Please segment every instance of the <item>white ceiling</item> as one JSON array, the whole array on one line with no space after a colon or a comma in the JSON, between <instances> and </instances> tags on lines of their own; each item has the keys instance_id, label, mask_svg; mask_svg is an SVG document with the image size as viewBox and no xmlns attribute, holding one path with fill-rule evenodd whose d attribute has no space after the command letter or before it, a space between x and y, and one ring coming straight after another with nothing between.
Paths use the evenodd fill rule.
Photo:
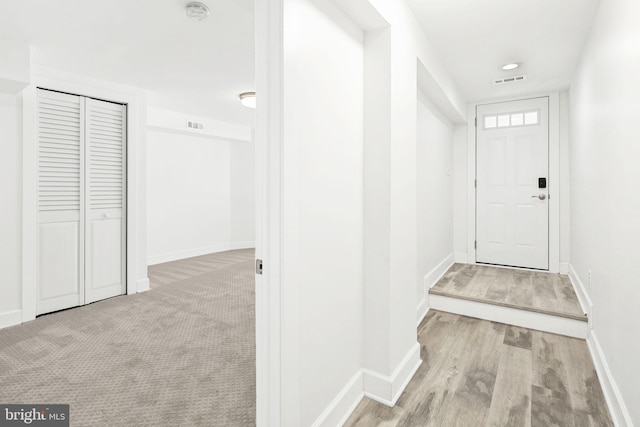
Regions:
<instances>
[{"instance_id":1,"label":"white ceiling","mask_svg":"<svg viewBox=\"0 0 640 427\"><path fill-rule=\"evenodd\" d=\"M148 89L150 103L157 106L245 125L253 125L254 111L242 106L238 99L239 92L254 91L254 23L253 0L200 0L211 8L211 16L201 23L188 20L185 11L186 0L0 0L0 38L29 42L34 46L34 62L58 69Z\"/></svg>"},{"instance_id":2,"label":"white ceiling","mask_svg":"<svg viewBox=\"0 0 640 427\"><path fill-rule=\"evenodd\" d=\"M591 25L599 0L407 0L414 11L428 38L434 45L445 65L467 101L483 101L539 93L568 87ZM522 74L528 75L526 81L493 86L493 79ZM523 66L509 73L498 68L509 62L522 62Z\"/></svg>"},{"instance_id":3,"label":"white ceiling","mask_svg":"<svg viewBox=\"0 0 640 427\"><path fill-rule=\"evenodd\" d=\"M153 105L240 124L253 125L254 111L240 105L237 98L240 92L254 90L254 25L253 0L202 0L212 11L210 18L200 23L187 19L184 8L188 0L0 0L0 37L29 42L34 46L34 61L48 66L147 89ZM427 34L467 101L481 101L536 93L566 88L569 84L599 0L408 0ZM494 86L492 79L525 73L527 81ZM516 71L504 72L498 66L511 61L521 61L525 65Z\"/></svg>"}]
</instances>

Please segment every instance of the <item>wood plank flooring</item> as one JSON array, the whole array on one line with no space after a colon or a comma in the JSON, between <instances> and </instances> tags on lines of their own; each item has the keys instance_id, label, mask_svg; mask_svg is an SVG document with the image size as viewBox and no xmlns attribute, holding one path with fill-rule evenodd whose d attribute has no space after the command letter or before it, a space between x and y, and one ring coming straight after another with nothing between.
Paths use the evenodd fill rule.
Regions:
<instances>
[{"instance_id":1,"label":"wood plank flooring","mask_svg":"<svg viewBox=\"0 0 640 427\"><path fill-rule=\"evenodd\" d=\"M613 426L585 340L576 339L432 310L417 329L423 363L395 406L391 408L367 398L363 399L344 426L352 427L459 426L560 427Z\"/></svg>"},{"instance_id":2,"label":"wood plank flooring","mask_svg":"<svg viewBox=\"0 0 640 427\"><path fill-rule=\"evenodd\" d=\"M452 297L493 304L585 321L587 317L582 310L568 277L563 275L480 265L462 264L454 264L443 277L429 292L431 294Z\"/></svg>"}]
</instances>

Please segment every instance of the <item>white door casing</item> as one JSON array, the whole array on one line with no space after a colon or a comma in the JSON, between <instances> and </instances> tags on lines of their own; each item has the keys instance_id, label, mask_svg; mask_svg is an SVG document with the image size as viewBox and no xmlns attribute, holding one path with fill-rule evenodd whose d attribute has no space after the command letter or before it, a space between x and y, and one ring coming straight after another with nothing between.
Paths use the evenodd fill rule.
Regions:
<instances>
[{"instance_id":1,"label":"white door casing","mask_svg":"<svg viewBox=\"0 0 640 427\"><path fill-rule=\"evenodd\" d=\"M548 270L549 264L549 131L548 97L483 105L478 105L476 113L477 120L476 211L476 262ZM547 180L545 185L539 182L539 177Z\"/></svg>"},{"instance_id":2,"label":"white door casing","mask_svg":"<svg viewBox=\"0 0 640 427\"><path fill-rule=\"evenodd\" d=\"M125 293L126 289L126 227L125 222L126 106L47 90L38 90L37 114L38 130L38 198L36 274L36 315L89 303Z\"/></svg>"}]
</instances>

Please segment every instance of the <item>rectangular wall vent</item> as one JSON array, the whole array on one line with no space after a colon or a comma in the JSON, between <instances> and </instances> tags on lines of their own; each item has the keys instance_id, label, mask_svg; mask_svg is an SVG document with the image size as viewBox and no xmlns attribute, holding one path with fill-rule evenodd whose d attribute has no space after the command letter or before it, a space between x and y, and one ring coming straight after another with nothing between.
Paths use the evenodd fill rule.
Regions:
<instances>
[{"instance_id":1,"label":"rectangular wall vent","mask_svg":"<svg viewBox=\"0 0 640 427\"><path fill-rule=\"evenodd\" d=\"M496 79L493 82L494 85L504 84L505 83L509 83L526 80L528 76L524 75L520 75L522 76L513 76L504 78Z\"/></svg>"},{"instance_id":2,"label":"rectangular wall vent","mask_svg":"<svg viewBox=\"0 0 640 427\"><path fill-rule=\"evenodd\" d=\"M187 121L186 124L188 129L199 130L203 130L204 128L204 127L203 123L192 121Z\"/></svg>"}]
</instances>

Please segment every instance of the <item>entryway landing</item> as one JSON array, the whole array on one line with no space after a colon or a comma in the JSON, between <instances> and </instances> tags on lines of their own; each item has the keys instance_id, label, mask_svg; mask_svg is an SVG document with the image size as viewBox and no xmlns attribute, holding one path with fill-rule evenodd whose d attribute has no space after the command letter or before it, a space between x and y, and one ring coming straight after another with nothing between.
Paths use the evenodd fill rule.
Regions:
<instances>
[{"instance_id":1,"label":"entryway landing","mask_svg":"<svg viewBox=\"0 0 640 427\"><path fill-rule=\"evenodd\" d=\"M587 316L581 307L576 294L568 277L560 274L473 264L454 264L429 292L429 307L456 313L560 334L585 338L588 330Z\"/></svg>"}]
</instances>

